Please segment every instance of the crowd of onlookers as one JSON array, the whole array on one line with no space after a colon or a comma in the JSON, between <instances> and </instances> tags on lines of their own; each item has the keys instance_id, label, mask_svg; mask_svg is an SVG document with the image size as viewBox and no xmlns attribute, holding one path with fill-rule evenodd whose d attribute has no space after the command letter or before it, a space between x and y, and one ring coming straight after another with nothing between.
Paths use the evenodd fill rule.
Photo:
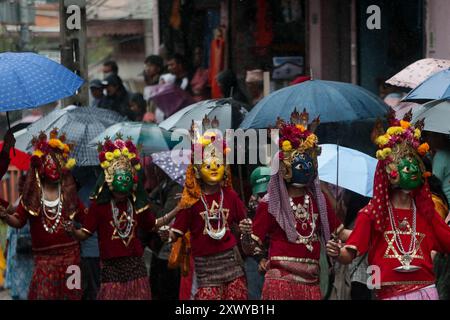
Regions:
<instances>
[{"instance_id":1,"label":"crowd of onlookers","mask_svg":"<svg viewBox=\"0 0 450 320\"><path fill-rule=\"evenodd\" d=\"M159 123L170 115L151 99L162 85L174 86L184 91L185 95L190 97L186 101L192 103L215 98L231 98L246 105L250 108L263 98L263 71L259 69L246 71L245 81L241 84L233 71L227 69L217 74L212 74L207 68L203 67L203 50L197 46L194 51L193 60L190 64L181 54L174 54L165 58L158 55L150 55L145 60L142 74L145 86L142 92L130 92L119 74L119 67L114 60L106 61L103 65L103 79L94 79L89 82L91 97L90 106L112 110L117 112L133 121L138 121ZM211 89L212 85L217 85L221 93L213 93ZM185 104L180 107L188 106Z\"/></svg>"}]
</instances>

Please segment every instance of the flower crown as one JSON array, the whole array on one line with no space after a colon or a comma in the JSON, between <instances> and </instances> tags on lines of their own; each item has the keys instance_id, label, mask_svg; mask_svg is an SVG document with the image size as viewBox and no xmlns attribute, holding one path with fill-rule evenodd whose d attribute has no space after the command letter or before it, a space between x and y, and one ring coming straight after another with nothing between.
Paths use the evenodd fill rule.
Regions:
<instances>
[{"instance_id":1,"label":"flower crown","mask_svg":"<svg viewBox=\"0 0 450 320\"><path fill-rule=\"evenodd\" d=\"M412 111L410 111L404 116L402 120L395 119L393 112L393 110L391 110L388 116L390 126L385 133L380 122L376 124L373 135L375 144L377 145L379 149L376 154L377 160L388 160L392 154L393 150L396 146L403 146L403 149L406 148L412 149L418 153L422 158L429 150L429 145L426 143L420 143L421 135L424 125L424 121L423 119L417 122L415 126L411 124L412 115Z\"/></svg>"},{"instance_id":2,"label":"flower crown","mask_svg":"<svg viewBox=\"0 0 450 320\"><path fill-rule=\"evenodd\" d=\"M33 137L31 143L33 147L33 151L31 160L34 167L38 167L42 165L42 157L48 155L53 155L56 159L59 166L64 169L71 170L76 164L76 160L73 158L69 158L69 155L73 148L73 144L66 144L66 136L63 132L58 138L58 128L54 128L50 133L49 138L45 132L41 132L38 137Z\"/></svg>"},{"instance_id":3,"label":"flower crown","mask_svg":"<svg viewBox=\"0 0 450 320\"><path fill-rule=\"evenodd\" d=\"M280 155L280 159L284 162L291 162L297 154L306 152L310 153L313 158L317 157L320 153L320 148L318 145L318 138L314 133L320 123L319 116L308 125L309 116L305 108L301 114L296 110L291 114L290 123L287 123L282 119L278 117L276 124L275 129L279 129L279 146L281 150Z\"/></svg>"},{"instance_id":4,"label":"flower crown","mask_svg":"<svg viewBox=\"0 0 450 320\"><path fill-rule=\"evenodd\" d=\"M137 172L141 169L140 159L138 155L139 153L139 147L135 146L130 136L125 142L121 133L117 133L114 142L109 136L105 137L104 143L99 143L98 147L100 166L104 169L105 179L111 189L115 172L121 169L131 172L134 178L135 188L136 188L138 180Z\"/></svg>"},{"instance_id":5,"label":"flower crown","mask_svg":"<svg viewBox=\"0 0 450 320\"><path fill-rule=\"evenodd\" d=\"M227 146L226 141L220 133L215 132L219 126L219 121L216 116L212 121L205 115L202 121L203 133L201 133L197 124L193 119L191 126L190 133L192 141L192 151L191 156L193 160L196 153L201 152L202 158L207 154L224 158L230 150Z\"/></svg>"},{"instance_id":6,"label":"flower crown","mask_svg":"<svg viewBox=\"0 0 450 320\"><path fill-rule=\"evenodd\" d=\"M404 157L412 155L417 159L421 168L424 177L428 177L432 173L426 172L425 167L421 158L425 156L430 149L428 143L421 143L421 136L424 125L424 119L417 121L415 125L411 124L412 114L411 109L401 120L395 119L395 111L391 109L388 115L388 121L390 126L385 132L381 121L377 121L372 133L372 141L377 145L378 149L376 153L376 158L385 163L387 172L390 179L398 180L398 175L395 163Z\"/></svg>"}]
</instances>

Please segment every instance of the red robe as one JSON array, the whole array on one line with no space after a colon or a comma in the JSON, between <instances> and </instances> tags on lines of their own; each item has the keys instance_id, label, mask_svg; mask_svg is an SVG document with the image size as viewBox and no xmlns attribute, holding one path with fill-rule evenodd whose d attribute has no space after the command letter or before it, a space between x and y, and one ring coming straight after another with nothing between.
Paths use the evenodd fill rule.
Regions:
<instances>
[{"instance_id":1,"label":"red robe","mask_svg":"<svg viewBox=\"0 0 450 320\"><path fill-rule=\"evenodd\" d=\"M253 222L253 235L256 236L261 245L267 235L270 239L269 253L269 258L274 257L287 257L305 259L310 259L318 262L320 259L320 244L318 236L320 229L320 215L318 215L315 234L317 235L317 240L313 242L313 248L312 252L308 250L304 244L298 244L289 242L286 236L286 234L277 222L274 216L268 212L268 202L261 202L258 207ZM330 231L332 234L341 224L334 211L328 201L326 201ZM306 230L302 230L300 222L297 225L297 231L303 236L311 234L311 227L308 223ZM293 198L295 204L303 203L304 199L304 196ZM312 200L313 208L313 212L318 214L317 204Z\"/></svg>"},{"instance_id":2,"label":"red robe","mask_svg":"<svg viewBox=\"0 0 450 320\"><path fill-rule=\"evenodd\" d=\"M402 273L392 269L401 266L399 249L394 239L394 234L391 226L390 219L386 219L383 233L374 229L373 220L370 219L368 212L362 211L358 216L353 230L345 246L357 250L358 255L362 255L368 252L368 259L369 265L375 265L380 267L381 283L381 289L377 291L378 298L383 299L414 291L427 286L434 284L435 280L431 255L432 250L440 252L450 252L450 229L440 217L436 213L429 222L418 211L416 220L417 244L416 250L412 254L413 260L410 264L421 267L417 271L406 273ZM401 222L404 218L408 218L408 222L412 227L412 214L410 210L400 209L393 209L393 215ZM411 237L409 229L404 229L407 234L400 235L405 250L408 250L411 241ZM398 221L395 225L399 226Z\"/></svg>"},{"instance_id":3,"label":"red robe","mask_svg":"<svg viewBox=\"0 0 450 320\"><path fill-rule=\"evenodd\" d=\"M142 257L144 250L140 240L137 237L137 227L150 232L154 228L156 220L154 214L147 209L139 213L134 212L133 218L135 222L129 237L125 239L120 238L114 226L111 204L109 202L104 204L99 204L92 200L88 213L83 222L83 230L91 234L97 231L99 245L100 257L102 260L122 257ZM116 203L120 211L126 211L128 202Z\"/></svg>"},{"instance_id":4,"label":"red robe","mask_svg":"<svg viewBox=\"0 0 450 320\"><path fill-rule=\"evenodd\" d=\"M191 239L192 257L206 256L226 251L236 246L237 240L230 230L230 226L234 224L238 224L241 220L246 218L246 210L244 205L235 191L230 188L223 188L223 214L225 215L227 223L227 229L224 237L220 240L213 239L204 232L205 228L205 221L202 216L206 211L201 199L190 208L180 211L177 215L172 230L177 233L182 235L189 230L191 231ZM218 208L220 204L220 192L209 195L204 195L209 208L213 207ZM214 229L218 225L212 225Z\"/></svg>"}]
</instances>

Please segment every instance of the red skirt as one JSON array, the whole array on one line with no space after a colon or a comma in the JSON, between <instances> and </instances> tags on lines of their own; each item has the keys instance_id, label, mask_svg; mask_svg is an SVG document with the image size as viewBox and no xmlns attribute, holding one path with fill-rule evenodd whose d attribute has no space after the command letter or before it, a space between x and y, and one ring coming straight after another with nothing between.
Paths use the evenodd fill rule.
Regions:
<instances>
[{"instance_id":1,"label":"red skirt","mask_svg":"<svg viewBox=\"0 0 450 320\"><path fill-rule=\"evenodd\" d=\"M195 296L195 300L248 300L248 293L247 289L246 280L244 276L242 276L228 283L218 286L202 287L198 288L197 292Z\"/></svg>"},{"instance_id":2,"label":"red skirt","mask_svg":"<svg viewBox=\"0 0 450 320\"><path fill-rule=\"evenodd\" d=\"M143 277L145 278L141 278L125 282L110 282L102 283L99 291L97 296L97 300L151 300L151 293L149 281L148 277Z\"/></svg>"},{"instance_id":3,"label":"red skirt","mask_svg":"<svg viewBox=\"0 0 450 320\"><path fill-rule=\"evenodd\" d=\"M269 269L265 276L261 299L264 300L322 300L318 275L319 273L319 268L318 264L299 263L295 262L281 261L273 261L271 260L269 264Z\"/></svg>"},{"instance_id":4,"label":"red skirt","mask_svg":"<svg viewBox=\"0 0 450 320\"><path fill-rule=\"evenodd\" d=\"M73 288L72 283L69 278L77 275L72 272L67 272L70 266L80 266L80 250L78 245L63 248L53 249L43 252L34 253L34 270L30 286L28 297L29 300L81 300L82 294L82 289ZM81 284L81 278L77 281Z\"/></svg>"}]
</instances>

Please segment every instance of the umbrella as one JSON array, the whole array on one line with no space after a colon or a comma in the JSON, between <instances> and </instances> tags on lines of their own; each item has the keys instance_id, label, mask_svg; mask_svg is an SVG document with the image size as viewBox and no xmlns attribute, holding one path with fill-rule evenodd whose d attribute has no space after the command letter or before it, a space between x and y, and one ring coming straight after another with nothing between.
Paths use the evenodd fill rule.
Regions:
<instances>
[{"instance_id":1,"label":"umbrella","mask_svg":"<svg viewBox=\"0 0 450 320\"><path fill-rule=\"evenodd\" d=\"M15 167L19 170L24 171L28 170L30 165L30 155L17 149L13 151L11 148L10 153L10 157L11 161L10 164L11 165ZM4 149L3 148L3 141L1 141L0 144L0 150Z\"/></svg>"},{"instance_id":2,"label":"umbrella","mask_svg":"<svg viewBox=\"0 0 450 320\"><path fill-rule=\"evenodd\" d=\"M196 120L201 121L206 114L212 120L215 116L219 121L219 129L224 133L226 129L236 129L239 125L247 112L245 105L232 99L228 98L226 99L206 100L194 104L184 108L159 124L160 127L168 130L172 130L177 128L182 129L190 129L192 120Z\"/></svg>"},{"instance_id":3,"label":"umbrella","mask_svg":"<svg viewBox=\"0 0 450 320\"><path fill-rule=\"evenodd\" d=\"M355 150L331 144L322 144L322 154L318 158L318 171L320 180L342 187L367 197L371 197L373 193L373 183L374 175L377 164L377 160L365 154ZM339 162L339 171L337 169Z\"/></svg>"},{"instance_id":4,"label":"umbrella","mask_svg":"<svg viewBox=\"0 0 450 320\"><path fill-rule=\"evenodd\" d=\"M450 101L446 100L442 100L440 101L433 101L429 103L423 105L417 112L413 112L413 117L412 122L415 123L419 120L424 119L424 130L434 132L445 134L450 134Z\"/></svg>"},{"instance_id":5,"label":"umbrella","mask_svg":"<svg viewBox=\"0 0 450 320\"><path fill-rule=\"evenodd\" d=\"M95 146L100 142L104 142L105 137L115 137L118 133L122 134L124 138L130 137L136 145L140 144L143 148L142 152L145 154L150 154L161 151L166 151L172 149L179 141L171 141L171 132L161 128L157 125L152 123L132 122L121 122L110 126L90 141L89 146Z\"/></svg>"},{"instance_id":6,"label":"umbrella","mask_svg":"<svg viewBox=\"0 0 450 320\"><path fill-rule=\"evenodd\" d=\"M409 93L403 100L404 101L417 102L422 103L434 100L446 99L450 98L450 68L445 70L437 73L430 77Z\"/></svg>"},{"instance_id":7,"label":"umbrella","mask_svg":"<svg viewBox=\"0 0 450 320\"><path fill-rule=\"evenodd\" d=\"M431 76L435 74L440 71L450 68L450 60L446 60L427 58L415 62L404 69L385 82L394 86L410 88L414 89L418 86L424 81Z\"/></svg>"},{"instance_id":8,"label":"umbrella","mask_svg":"<svg viewBox=\"0 0 450 320\"><path fill-rule=\"evenodd\" d=\"M240 127L243 129L255 128L267 128L275 125L277 117L288 120L292 112L296 109L301 112L305 107L312 118L320 115L321 122L338 122L380 117L384 116L387 111L387 106L375 95L361 87L351 84L339 82L316 80L311 80L273 92L258 103L246 116Z\"/></svg>"},{"instance_id":9,"label":"umbrella","mask_svg":"<svg viewBox=\"0 0 450 320\"><path fill-rule=\"evenodd\" d=\"M163 84L149 87L150 91L148 95L148 99L153 101L157 105L159 109L163 111L166 117L168 117L184 107L194 103L193 99L187 92L183 90L179 87L173 84Z\"/></svg>"},{"instance_id":10,"label":"umbrella","mask_svg":"<svg viewBox=\"0 0 450 320\"><path fill-rule=\"evenodd\" d=\"M33 108L73 95L85 81L63 66L43 56L33 53L15 53L7 52L0 54L0 111L9 111Z\"/></svg>"},{"instance_id":11,"label":"umbrella","mask_svg":"<svg viewBox=\"0 0 450 320\"><path fill-rule=\"evenodd\" d=\"M114 111L92 107L80 107L70 106L63 109L56 109L44 117L32 124L25 130L15 133L16 141L16 148L25 151L32 152L31 139L42 131L49 134L54 127L58 128L60 132L65 132L68 142L75 144L74 149L71 155L76 159L78 166L95 166L99 164L98 157L96 150L88 146L89 142L104 131L105 129L118 122L126 120L125 118Z\"/></svg>"},{"instance_id":12,"label":"umbrella","mask_svg":"<svg viewBox=\"0 0 450 320\"><path fill-rule=\"evenodd\" d=\"M396 119L403 119L404 116L410 111L417 112L423 110L423 106L417 103L411 102L402 102L395 106L391 108L395 111L395 115Z\"/></svg>"},{"instance_id":13,"label":"umbrella","mask_svg":"<svg viewBox=\"0 0 450 320\"><path fill-rule=\"evenodd\" d=\"M154 153L151 155L153 163L163 170L169 177L171 179L175 181L180 185L184 185L188 164L190 160L190 150L187 150L181 154L179 150L174 150L172 151L165 151L157 153Z\"/></svg>"}]
</instances>

